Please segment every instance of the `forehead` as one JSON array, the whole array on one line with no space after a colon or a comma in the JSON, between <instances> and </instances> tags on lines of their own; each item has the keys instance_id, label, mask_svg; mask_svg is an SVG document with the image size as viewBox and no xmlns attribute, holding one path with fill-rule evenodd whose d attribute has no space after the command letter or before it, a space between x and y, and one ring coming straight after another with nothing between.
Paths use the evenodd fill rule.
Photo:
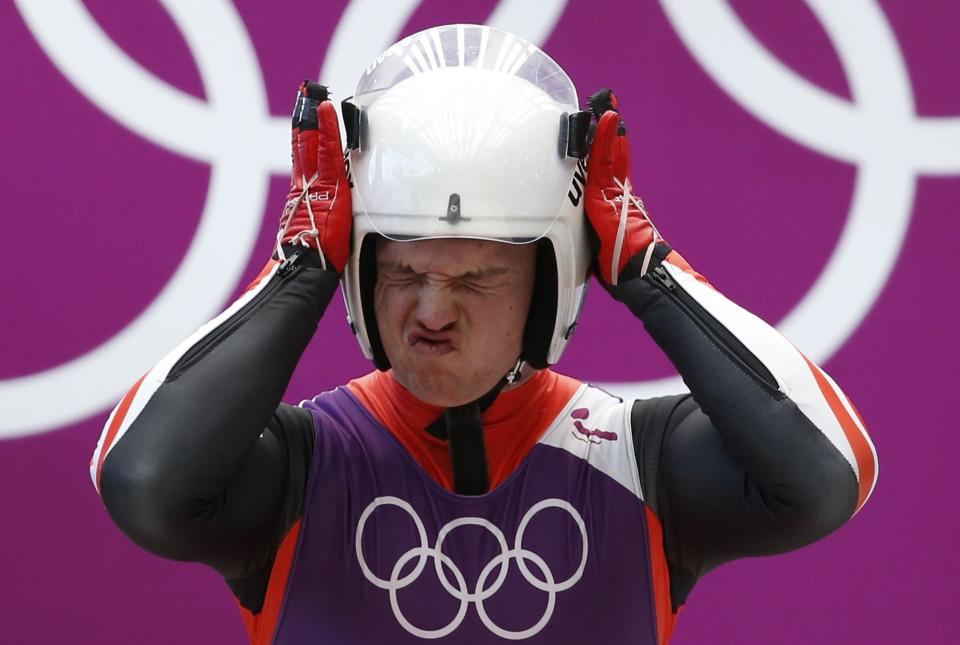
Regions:
<instances>
[{"instance_id":1,"label":"forehead","mask_svg":"<svg viewBox=\"0 0 960 645\"><path fill-rule=\"evenodd\" d=\"M377 245L377 258L379 263L401 265L422 273L432 272L454 275L494 268L505 268L518 271L528 269L532 271L536 247L532 244L511 244L486 240L460 239L437 239L400 242L381 238Z\"/></svg>"}]
</instances>

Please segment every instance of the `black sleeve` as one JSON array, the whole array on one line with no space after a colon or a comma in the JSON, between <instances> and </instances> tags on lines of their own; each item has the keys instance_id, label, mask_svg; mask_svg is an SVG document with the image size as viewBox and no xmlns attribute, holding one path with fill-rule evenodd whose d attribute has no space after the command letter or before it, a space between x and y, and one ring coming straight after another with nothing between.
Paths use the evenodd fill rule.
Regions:
<instances>
[{"instance_id":1,"label":"black sleeve","mask_svg":"<svg viewBox=\"0 0 960 645\"><path fill-rule=\"evenodd\" d=\"M835 530L852 515L858 498L858 480L849 462L788 396L782 393L766 368L733 336L717 328L716 322L668 288L661 269L660 280L655 273L630 281L612 290L644 323L646 329L675 365L692 394L636 402L632 410L631 423L645 498L662 521L674 609L682 604L696 580L710 570L735 558L779 553L803 546Z\"/></svg>"},{"instance_id":2,"label":"black sleeve","mask_svg":"<svg viewBox=\"0 0 960 645\"><path fill-rule=\"evenodd\" d=\"M101 496L112 519L137 544L161 557L205 563L223 574L244 606L258 611L276 549L289 527L301 514L304 489L313 445L313 425L308 411L280 404L280 399L298 362L338 284L338 274L320 269L316 254L300 255L295 262L275 274L255 297L184 351L104 461L100 479Z\"/></svg>"}]
</instances>

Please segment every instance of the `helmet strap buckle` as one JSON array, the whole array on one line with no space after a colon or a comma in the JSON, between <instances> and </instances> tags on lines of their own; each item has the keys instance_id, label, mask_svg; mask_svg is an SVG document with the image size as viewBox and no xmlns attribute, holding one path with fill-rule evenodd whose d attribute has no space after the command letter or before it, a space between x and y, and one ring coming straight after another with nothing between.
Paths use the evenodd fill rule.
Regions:
<instances>
[{"instance_id":1,"label":"helmet strap buckle","mask_svg":"<svg viewBox=\"0 0 960 645\"><path fill-rule=\"evenodd\" d=\"M522 357L519 357L513 368L506 374L505 378L506 384L512 384L518 380L520 376L521 371L525 361Z\"/></svg>"}]
</instances>

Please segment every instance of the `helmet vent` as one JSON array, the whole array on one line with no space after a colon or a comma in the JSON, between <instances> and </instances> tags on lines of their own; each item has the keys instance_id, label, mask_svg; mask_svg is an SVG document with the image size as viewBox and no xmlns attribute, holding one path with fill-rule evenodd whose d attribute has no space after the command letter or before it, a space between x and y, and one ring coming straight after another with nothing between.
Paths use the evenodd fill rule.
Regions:
<instances>
[{"instance_id":1,"label":"helmet vent","mask_svg":"<svg viewBox=\"0 0 960 645\"><path fill-rule=\"evenodd\" d=\"M461 200L460 195L456 193L452 193L449 198L446 215L437 219L453 224L457 224L461 221L470 221L470 218L466 218L462 216Z\"/></svg>"}]
</instances>

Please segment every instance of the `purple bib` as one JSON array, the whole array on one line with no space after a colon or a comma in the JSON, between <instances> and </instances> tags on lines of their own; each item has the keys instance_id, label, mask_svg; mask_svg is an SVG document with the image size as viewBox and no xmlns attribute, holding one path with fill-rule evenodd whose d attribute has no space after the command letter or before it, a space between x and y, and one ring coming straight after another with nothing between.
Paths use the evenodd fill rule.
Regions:
<instances>
[{"instance_id":1,"label":"purple bib","mask_svg":"<svg viewBox=\"0 0 960 645\"><path fill-rule=\"evenodd\" d=\"M478 644L520 640L530 643L585 643L654 645L658 642L645 513L628 423L627 404L599 390L583 385L511 477L486 496L470 497L450 493L430 478L387 430L343 387L302 404L315 416L316 444L296 554L273 642L279 644L323 643L328 645L437 642Z\"/></svg>"}]
</instances>

